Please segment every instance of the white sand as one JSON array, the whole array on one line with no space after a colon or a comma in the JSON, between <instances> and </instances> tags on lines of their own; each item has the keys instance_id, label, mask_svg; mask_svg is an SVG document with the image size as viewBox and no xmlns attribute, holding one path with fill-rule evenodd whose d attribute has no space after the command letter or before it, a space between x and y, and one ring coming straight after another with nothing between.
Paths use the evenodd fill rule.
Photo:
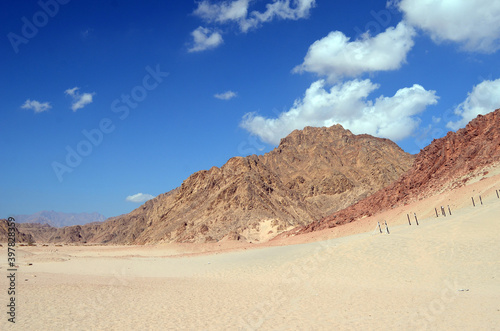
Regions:
<instances>
[{"instance_id":1,"label":"white sand","mask_svg":"<svg viewBox=\"0 0 500 331\"><path fill-rule=\"evenodd\" d=\"M315 240L322 237L344 237L303 244L247 249L251 246L234 243L207 245L174 245L133 247L96 247L56 246L18 247L17 322L14 326L7 322L7 314L3 312L0 319L1 330L234 330L408 330L412 329L447 330L500 330L500 203L494 188L500 189L500 176L496 175L460 189L339 228L273 243L277 245ZM6 245L0 251L0 304L3 308L8 303L6 269ZM452 207L452 216L435 218L434 207L444 204ZM373 232L376 220L388 220L390 235ZM420 226L406 224L406 213L411 210L421 215ZM471 207L470 194L483 195L483 206ZM234 251L213 254L187 254L222 248Z\"/></svg>"}]
</instances>

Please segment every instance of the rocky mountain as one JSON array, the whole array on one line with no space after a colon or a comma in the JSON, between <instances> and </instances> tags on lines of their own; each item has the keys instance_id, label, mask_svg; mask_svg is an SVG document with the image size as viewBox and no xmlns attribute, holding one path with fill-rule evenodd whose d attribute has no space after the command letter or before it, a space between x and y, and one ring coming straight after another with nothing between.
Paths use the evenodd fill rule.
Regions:
<instances>
[{"instance_id":1,"label":"rocky mountain","mask_svg":"<svg viewBox=\"0 0 500 331\"><path fill-rule=\"evenodd\" d=\"M77 225L82 225L93 222L103 222L106 218L102 215L96 212L92 213L66 213L51 211L41 211L31 215L18 215L14 216L17 223L32 223L47 224L54 227L59 227Z\"/></svg>"},{"instance_id":2,"label":"rocky mountain","mask_svg":"<svg viewBox=\"0 0 500 331\"><path fill-rule=\"evenodd\" d=\"M58 228L51 226L47 224L33 223L18 223L17 228L20 232L25 234L30 235L34 238L36 238L35 241L41 243L53 242L57 243L57 241L53 239L53 235L57 232Z\"/></svg>"},{"instance_id":3,"label":"rocky mountain","mask_svg":"<svg viewBox=\"0 0 500 331\"><path fill-rule=\"evenodd\" d=\"M397 181L367 198L349 207L324 218L320 221L294 229L289 234L305 233L339 225L359 219L365 216L370 216L393 207L402 205L452 189L462 186L470 179L469 175L482 173L489 166L500 164L500 108L484 116L480 115L469 123L466 127L455 132L449 132L445 137L435 140L418 154L412 168Z\"/></svg>"},{"instance_id":4,"label":"rocky mountain","mask_svg":"<svg viewBox=\"0 0 500 331\"><path fill-rule=\"evenodd\" d=\"M407 154L392 141L365 135L355 135L338 125L327 128L317 128L307 127L303 130L297 130L281 140L279 146L269 153L260 156L234 157L220 168L215 167L195 173L185 180L179 188L150 200L132 212L101 223L60 229L52 235L51 240L68 240L80 242L130 244L139 244L165 242L207 242L227 239L232 240L263 241L273 237L278 233L299 225L307 225L355 202L375 192L393 182L413 164L414 156Z\"/></svg>"},{"instance_id":5,"label":"rocky mountain","mask_svg":"<svg viewBox=\"0 0 500 331\"><path fill-rule=\"evenodd\" d=\"M16 225L14 229L16 244L19 243L32 243L35 241L32 235L31 234L27 234L19 230L16 223ZM5 219L0 219L0 243L7 243L8 241L9 229L9 225L7 220Z\"/></svg>"}]
</instances>

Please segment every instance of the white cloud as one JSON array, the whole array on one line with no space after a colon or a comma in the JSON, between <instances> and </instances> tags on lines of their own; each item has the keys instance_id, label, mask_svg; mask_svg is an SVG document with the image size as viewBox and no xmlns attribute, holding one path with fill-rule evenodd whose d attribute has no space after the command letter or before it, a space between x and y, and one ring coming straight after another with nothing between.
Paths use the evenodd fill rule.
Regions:
<instances>
[{"instance_id":1,"label":"white cloud","mask_svg":"<svg viewBox=\"0 0 500 331\"><path fill-rule=\"evenodd\" d=\"M129 196L126 197L126 201L132 202L135 203L142 203L154 198L156 198L155 197L149 194L137 193L137 194Z\"/></svg>"},{"instance_id":2,"label":"white cloud","mask_svg":"<svg viewBox=\"0 0 500 331\"><path fill-rule=\"evenodd\" d=\"M468 93L466 100L456 107L454 111L455 114L461 117L457 122L448 122L446 126L452 130L456 130L465 126L470 121L479 115L483 115L500 108L500 79L492 81L486 80L473 87L472 92Z\"/></svg>"},{"instance_id":3,"label":"white cloud","mask_svg":"<svg viewBox=\"0 0 500 331\"><path fill-rule=\"evenodd\" d=\"M394 140L401 140L411 135L419 125L420 120L414 116L424 111L427 106L436 104L438 98L433 91L427 91L421 86L416 84L411 87L398 90L394 96L390 97L379 96L375 101L367 100L368 95L379 87L368 80L354 80L334 85L329 91L325 87L326 83L323 79L312 83L305 93L303 98L295 101L293 107L289 110L280 114L278 118L267 118L251 113L245 115L240 125L251 133L257 135L264 141L271 144L278 144L280 139L296 129L302 129L306 126L327 127L338 123L356 134L367 133L375 136L388 138Z\"/></svg>"},{"instance_id":4,"label":"white cloud","mask_svg":"<svg viewBox=\"0 0 500 331\"><path fill-rule=\"evenodd\" d=\"M240 21L240 29L245 32L252 28L256 28L262 23L269 22L275 18L283 19L296 20L308 17L311 9L315 6L315 0L293 0L294 8L290 7L290 0L284 1L275 1L272 3L266 5L266 11L262 13L255 11L253 11L248 19Z\"/></svg>"},{"instance_id":5,"label":"white cloud","mask_svg":"<svg viewBox=\"0 0 500 331\"><path fill-rule=\"evenodd\" d=\"M219 46L219 45L223 43L223 39L220 33L200 26L195 30L191 34L193 38L193 43L192 47L187 51L191 52L197 52L215 48Z\"/></svg>"},{"instance_id":6,"label":"white cloud","mask_svg":"<svg viewBox=\"0 0 500 331\"><path fill-rule=\"evenodd\" d=\"M82 94L78 92L79 88L75 87L70 89L65 90L65 94L66 94L72 97L73 101L71 108L74 112L79 109L83 108L84 107L88 104L92 103L93 99L93 95L95 95L95 93L84 93Z\"/></svg>"},{"instance_id":7,"label":"white cloud","mask_svg":"<svg viewBox=\"0 0 500 331\"><path fill-rule=\"evenodd\" d=\"M75 111L82 108L86 105L91 103L93 98L93 93L83 93L85 94L80 95L76 101L72 104L72 110Z\"/></svg>"},{"instance_id":8,"label":"white cloud","mask_svg":"<svg viewBox=\"0 0 500 331\"><path fill-rule=\"evenodd\" d=\"M79 88L77 87L76 87L69 89L65 90L65 92L68 96L69 95L73 97L76 96L77 91Z\"/></svg>"},{"instance_id":9,"label":"white cloud","mask_svg":"<svg viewBox=\"0 0 500 331\"><path fill-rule=\"evenodd\" d=\"M34 110L35 113L40 113L46 111L52 107L49 102L44 102L42 103L38 101L34 100L27 99L23 105L20 107L23 109L29 109Z\"/></svg>"},{"instance_id":10,"label":"white cloud","mask_svg":"<svg viewBox=\"0 0 500 331\"><path fill-rule=\"evenodd\" d=\"M250 29L258 27L260 24L272 21L274 18L296 20L308 17L310 11L315 5L315 0L293 0L293 6L290 5L291 0L275 0L271 3L266 4L266 10L263 12L253 11L249 13L249 8L250 0L244 0L226 1L216 4L211 4L209 1L205 0L198 3L198 7L193 13L210 23L224 23L233 22L237 23L242 31L246 32Z\"/></svg>"},{"instance_id":11,"label":"white cloud","mask_svg":"<svg viewBox=\"0 0 500 331\"><path fill-rule=\"evenodd\" d=\"M208 22L213 22L224 23L228 21L237 21L246 18L248 10L249 4L249 0L239 0L230 2L226 1L218 4L212 4L208 1L204 0L199 3L197 8L194 12L194 14L200 17Z\"/></svg>"},{"instance_id":12,"label":"white cloud","mask_svg":"<svg viewBox=\"0 0 500 331\"><path fill-rule=\"evenodd\" d=\"M409 51L414 45L413 38L416 35L414 29L401 21L396 27L390 27L385 31L371 38L367 32L360 39L352 41L340 31L331 32L325 37L313 43L310 47L306 55L302 64L294 68L294 72L301 72L305 71L315 73L321 76L327 76L330 82L334 82L339 80L343 77L355 77L365 72L370 72L392 70L399 69L406 60L406 56Z\"/></svg>"},{"instance_id":13,"label":"white cloud","mask_svg":"<svg viewBox=\"0 0 500 331\"><path fill-rule=\"evenodd\" d=\"M223 93L219 93L214 95L215 98L223 100L229 100L237 96L237 93L234 92L229 90Z\"/></svg>"},{"instance_id":14,"label":"white cloud","mask_svg":"<svg viewBox=\"0 0 500 331\"><path fill-rule=\"evenodd\" d=\"M500 1L494 0L417 0L402 0L392 2L404 13L406 21L415 26L420 28L429 33L434 41L439 42L447 40L460 43L465 50L488 53L494 52L500 48Z\"/></svg>"}]
</instances>

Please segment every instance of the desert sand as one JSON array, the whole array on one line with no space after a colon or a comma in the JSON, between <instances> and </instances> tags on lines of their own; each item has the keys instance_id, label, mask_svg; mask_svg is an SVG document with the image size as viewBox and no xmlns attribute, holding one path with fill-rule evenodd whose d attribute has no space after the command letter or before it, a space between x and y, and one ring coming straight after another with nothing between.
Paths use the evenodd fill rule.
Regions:
<instances>
[{"instance_id":1,"label":"desert sand","mask_svg":"<svg viewBox=\"0 0 500 331\"><path fill-rule=\"evenodd\" d=\"M17 313L15 326L7 321L6 308L0 320L1 330L314 330L489 330L500 329L500 200L496 195L496 189L500 189L500 175L495 170L483 178L478 178L464 187L337 228L258 245L233 242L191 245L187 244L146 246L49 246L17 247L18 266L16 302ZM5 243L0 251L0 301L3 308L8 303L7 288L7 253ZM435 217L434 207L450 205L452 215ZM387 221L391 234L380 234L376 227L377 221ZM409 225L405 214L416 212L420 225ZM472 207L471 196L476 199L476 207ZM484 204L479 204L479 194Z\"/></svg>"}]
</instances>

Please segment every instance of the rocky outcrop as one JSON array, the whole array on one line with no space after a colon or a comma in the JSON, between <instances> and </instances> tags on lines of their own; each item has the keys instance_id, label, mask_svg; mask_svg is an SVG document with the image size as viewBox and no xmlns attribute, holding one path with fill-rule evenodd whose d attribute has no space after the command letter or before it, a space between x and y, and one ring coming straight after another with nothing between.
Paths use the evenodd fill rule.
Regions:
<instances>
[{"instance_id":1,"label":"rocky outcrop","mask_svg":"<svg viewBox=\"0 0 500 331\"><path fill-rule=\"evenodd\" d=\"M35 240L31 234L27 234L20 231L19 232L18 226L19 225L15 224L14 229L14 236L16 244L19 243L33 243L36 241ZM2 243L6 243L8 242L9 232L9 222L5 219L0 219L0 242Z\"/></svg>"},{"instance_id":2,"label":"rocky outcrop","mask_svg":"<svg viewBox=\"0 0 500 331\"><path fill-rule=\"evenodd\" d=\"M51 241L51 237L57 232L57 228L51 226L47 224L33 223L18 223L17 226L18 230L23 233L28 234L35 238L37 242L43 242L43 243Z\"/></svg>"},{"instance_id":3,"label":"rocky outcrop","mask_svg":"<svg viewBox=\"0 0 500 331\"><path fill-rule=\"evenodd\" d=\"M459 187L465 184L469 180L468 174L481 172L487 167L500 163L500 109L499 109L484 116L480 115L469 123L466 127L455 132L449 132L445 137L435 140L418 154L412 168L397 181L367 198L349 207L324 218L318 222L294 229L290 233L298 234L310 232L339 225L359 219L365 216L370 216L390 208L406 204L441 192Z\"/></svg>"}]
</instances>

